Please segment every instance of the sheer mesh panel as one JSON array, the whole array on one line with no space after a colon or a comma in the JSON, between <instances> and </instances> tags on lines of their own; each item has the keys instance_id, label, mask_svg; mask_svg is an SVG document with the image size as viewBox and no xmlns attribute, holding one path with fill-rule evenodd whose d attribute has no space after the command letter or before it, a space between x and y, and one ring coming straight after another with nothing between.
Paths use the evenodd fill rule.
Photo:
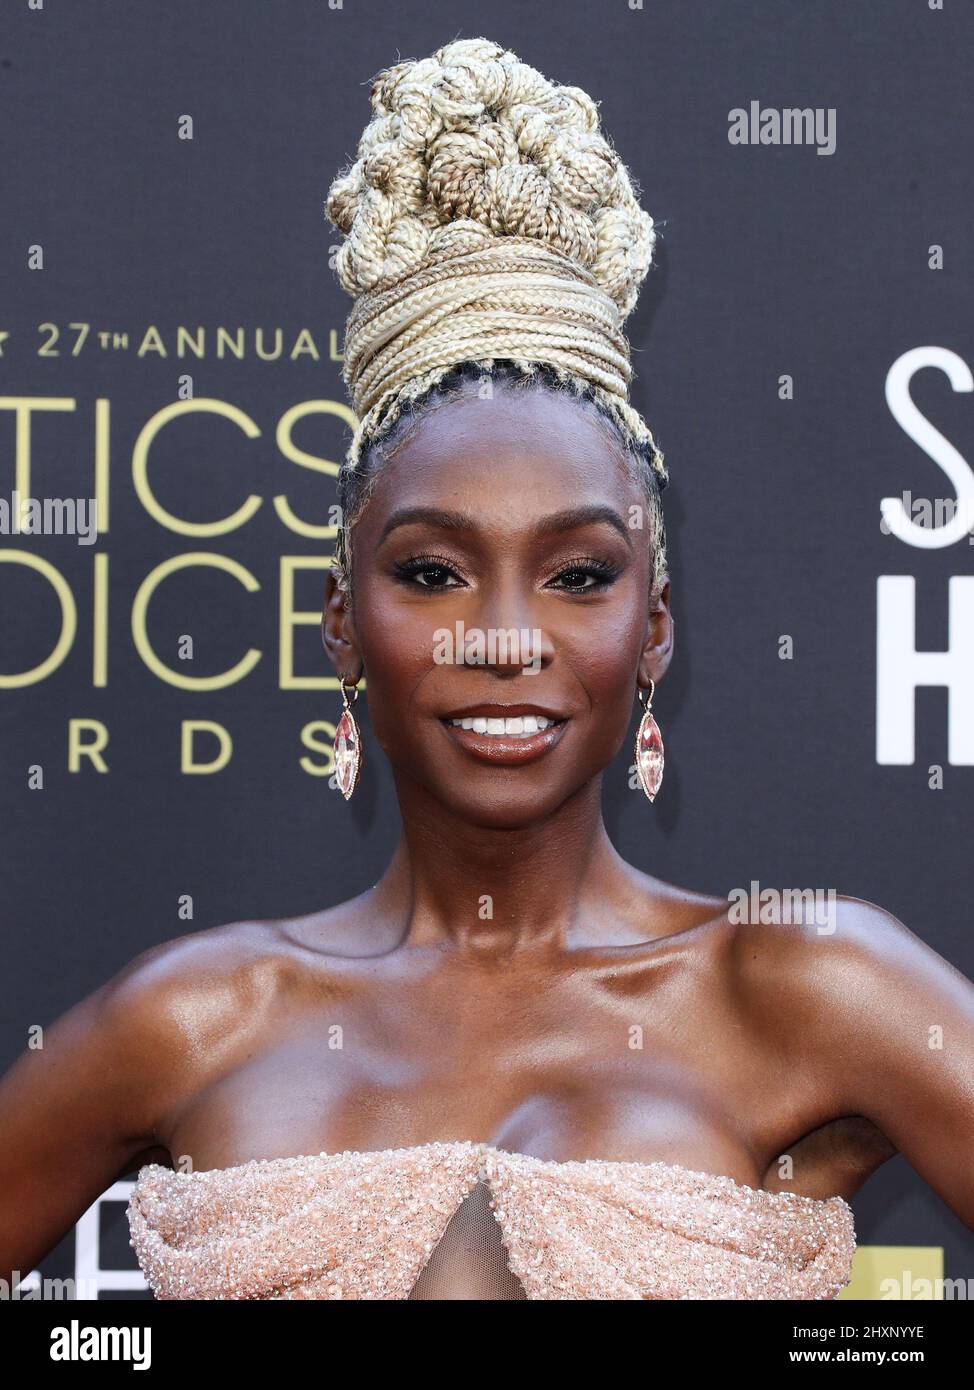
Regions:
<instances>
[{"instance_id":1,"label":"sheer mesh panel","mask_svg":"<svg viewBox=\"0 0 974 1390\"><path fill-rule=\"evenodd\" d=\"M526 1300L525 1288L509 1269L499 1224L489 1204L489 1192L485 1182L480 1179L456 1211L409 1294L411 1300Z\"/></svg>"}]
</instances>

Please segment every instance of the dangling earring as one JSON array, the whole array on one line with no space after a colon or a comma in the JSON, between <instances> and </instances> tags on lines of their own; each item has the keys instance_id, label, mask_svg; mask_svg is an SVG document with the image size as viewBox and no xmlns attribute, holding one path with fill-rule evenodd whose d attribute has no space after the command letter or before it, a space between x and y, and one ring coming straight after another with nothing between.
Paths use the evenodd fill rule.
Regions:
<instances>
[{"instance_id":1,"label":"dangling earring","mask_svg":"<svg viewBox=\"0 0 974 1390\"><path fill-rule=\"evenodd\" d=\"M357 700L359 693L356 682L352 684L353 697L350 704L344 676L341 682L343 702L343 712L336 729L334 749L337 784L346 800L350 798L358 782L362 760L361 743L359 731L351 710L351 705Z\"/></svg>"},{"instance_id":2,"label":"dangling earring","mask_svg":"<svg viewBox=\"0 0 974 1390\"><path fill-rule=\"evenodd\" d=\"M637 733L635 747L635 765L639 782L649 800L653 803L660 787L663 773L664 753L660 730L651 711L652 700L656 684L650 678L650 688L648 692L637 689L638 698L644 706L644 711Z\"/></svg>"}]
</instances>

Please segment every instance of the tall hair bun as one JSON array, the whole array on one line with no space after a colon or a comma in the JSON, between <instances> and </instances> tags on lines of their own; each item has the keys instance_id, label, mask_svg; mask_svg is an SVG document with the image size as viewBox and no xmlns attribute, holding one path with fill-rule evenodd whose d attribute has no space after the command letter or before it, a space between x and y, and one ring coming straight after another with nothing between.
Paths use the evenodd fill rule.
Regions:
<instances>
[{"instance_id":1,"label":"tall hair bun","mask_svg":"<svg viewBox=\"0 0 974 1390\"><path fill-rule=\"evenodd\" d=\"M654 220L640 207L630 174L600 129L597 106L581 88L555 84L500 45L481 38L452 42L424 60L400 62L381 73L372 84L371 102L374 113L359 142L357 159L333 181L324 207L329 218L346 236L335 265L343 289L355 297L391 284L423 263L478 249L504 237L528 238L565 255L586 271L618 308L621 323L634 308L641 284L651 264L655 241Z\"/></svg>"}]
</instances>

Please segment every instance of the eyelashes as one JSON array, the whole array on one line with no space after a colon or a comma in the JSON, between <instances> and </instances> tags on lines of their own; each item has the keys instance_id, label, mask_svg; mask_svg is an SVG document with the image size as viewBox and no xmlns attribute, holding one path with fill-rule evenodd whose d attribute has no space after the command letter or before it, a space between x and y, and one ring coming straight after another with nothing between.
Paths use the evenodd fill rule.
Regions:
<instances>
[{"instance_id":1,"label":"eyelashes","mask_svg":"<svg viewBox=\"0 0 974 1390\"><path fill-rule=\"evenodd\" d=\"M593 583L580 586L565 586L565 591L576 593L593 592L606 589L617 580L621 572L620 567L608 561L595 557L584 557L573 561L560 570L556 578L564 579L567 575L576 578L591 579Z\"/></svg>"},{"instance_id":2,"label":"eyelashes","mask_svg":"<svg viewBox=\"0 0 974 1390\"><path fill-rule=\"evenodd\" d=\"M563 592L578 594L605 591L617 580L622 572L621 567L601 557L584 556L574 558L562 566L545 586ZM436 592L465 587L466 583L449 560L439 555L426 554L410 557L393 565L393 576L397 581L413 587Z\"/></svg>"},{"instance_id":3,"label":"eyelashes","mask_svg":"<svg viewBox=\"0 0 974 1390\"><path fill-rule=\"evenodd\" d=\"M433 555L419 555L396 563L393 568L394 577L400 581L420 588L439 589L461 587L462 585L439 583L430 584L421 581L420 576L436 573L440 576L458 577L454 568L446 559Z\"/></svg>"}]
</instances>

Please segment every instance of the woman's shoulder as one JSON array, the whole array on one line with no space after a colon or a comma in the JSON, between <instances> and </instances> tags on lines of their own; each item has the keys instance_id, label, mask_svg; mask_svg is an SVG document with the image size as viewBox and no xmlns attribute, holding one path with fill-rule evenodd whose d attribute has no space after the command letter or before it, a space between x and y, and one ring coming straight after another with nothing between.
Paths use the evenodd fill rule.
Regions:
<instances>
[{"instance_id":1,"label":"woman's shoulder","mask_svg":"<svg viewBox=\"0 0 974 1390\"><path fill-rule=\"evenodd\" d=\"M755 997L767 1006L770 987L780 997L787 994L789 982L805 993L833 990L840 982L848 991L900 975L907 979L921 961L953 969L890 911L874 902L832 890L770 886L753 880L729 891L725 897L702 893L643 876L646 889L647 917L653 941L673 940L688 945L694 942L724 958L739 986L753 988Z\"/></svg>"},{"instance_id":2,"label":"woman's shoulder","mask_svg":"<svg viewBox=\"0 0 974 1390\"><path fill-rule=\"evenodd\" d=\"M726 920L741 951L773 954L778 963L793 961L797 967L819 968L829 961L834 969L868 969L893 955L905 956L930 949L890 911L874 902L830 889L771 887L753 882L727 894Z\"/></svg>"},{"instance_id":3,"label":"woman's shoulder","mask_svg":"<svg viewBox=\"0 0 974 1390\"><path fill-rule=\"evenodd\" d=\"M330 940L347 945L354 915L345 904L331 910L292 918L240 920L182 934L144 949L85 1001L93 1032L111 1047L118 1072L131 1071L162 1115L169 1115L208 1084L215 1075L261 1047L271 1021L287 1009L294 987L307 981L315 942L319 943L315 965L317 982L331 963L322 959Z\"/></svg>"},{"instance_id":4,"label":"woman's shoulder","mask_svg":"<svg viewBox=\"0 0 974 1390\"><path fill-rule=\"evenodd\" d=\"M832 890L770 886L751 879L722 895L699 891L654 877L627 864L629 879L640 895L642 920L653 939L694 933L723 938L743 945L760 944L768 949L777 944L794 947L836 936L847 944L854 940L864 947L894 926L906 930L891 914L877 904Z\"/></svg>"},{"instance_id":5,"label":"woman's shoulder","mask_svg":"<svg viewBox=\"0 0 974 1390\"><path fill-rule=\"evenodd\" d=\"M742 901L728 911L736 987L754 1016L784 1021L804 1053L818 1050L848 1069L855 1061L868 1068L877 1056L887 1054L892 1040L906 1048L917 1029L917 1017L967 1019L974 1017L974 990L966 976L884 906L852 895L835 893L824 898L800 897L797 890L781 890L745 907Z\"/></svg>"},{"instance_id":6,"label":"woman's shoulder","mask_svg":"<svg viewBox=\"0 0 974 1390\"><path fill-rule=\"evenodd\" d=\"M727 950L737 963L742 981L753 984L759 996L766 999L770 985L781 998L786 995L790 981L799 990L829 990L841 975L850 981L867 979L892 952L926 948L892 913L876 903L830 889L805 889L771 886L752 881L728 892L722 916Z\"/></svg>"},{"instance_id":7,"label":"woman's shoulder","mask_svg":"<svg viewBox=\"0 0 974 1390\"><path fill-rule=\"evenodd\" d=\"M150 1060L156 1070L183 1070L189 1058L205 1059L237 1032L255 1004L275 987L279 953L271 923L240 921L187 933L157 943L140 952L97 991L97 1011L101 1026L131 1041L130 1056Z\"/></svg>"},{"instance_id":8,"label":"woman's shoulder","mask_svg":"<svg viewBox=\"0 0 974 1390\"><path fill-rule=\"evenodd\" d=\"M193 931L162 941L142 951L105 986L106 999L132 1012L146 1011L164 1027L177 1026L190 1016L211 1018L218 1027L223 1013L233 1015L258 996L265 1001L269 991L285 985L307 956L354 956L367 946L367 932L358 898L336 906L298 916L262 919L243 919Z\"/></svg>"}]
</instances>

